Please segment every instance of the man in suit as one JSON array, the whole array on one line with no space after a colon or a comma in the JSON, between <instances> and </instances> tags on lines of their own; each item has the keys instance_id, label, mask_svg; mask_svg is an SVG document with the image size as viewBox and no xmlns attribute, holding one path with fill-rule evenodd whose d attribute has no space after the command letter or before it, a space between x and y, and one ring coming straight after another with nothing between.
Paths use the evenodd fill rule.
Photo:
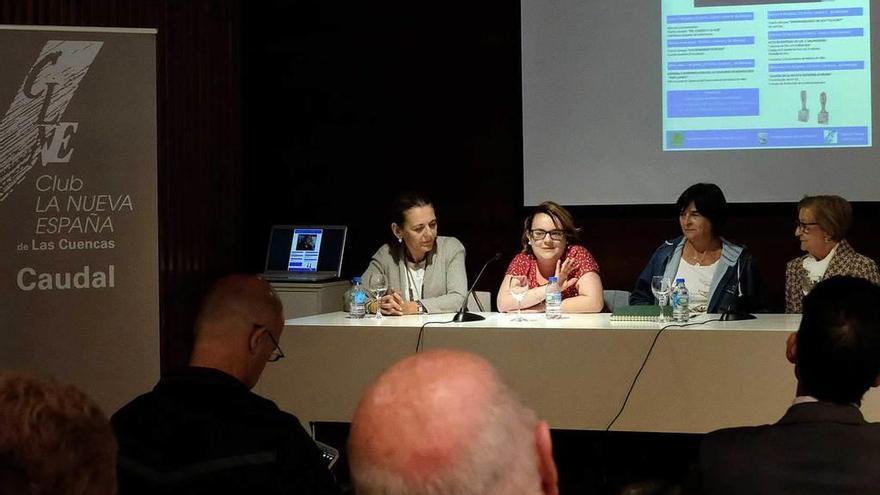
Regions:
<instances>
[{"instance_id":1,"label":"man in suit","mask_svg":"<svg viewBox=\"0 0 880 495\"><path fill-rule=\"evenodd\" d=\"M251 392L267 363L283 357L279 344L283 327L282 305L271 286L254 276L234 275L223 278L213 287L203 303L196 325L196 338L189 366L164 375L154 389L130 402L111 418L119 443L119 494L186 494L247 493L272 494L338 494L337 487L315 444L294 416L280 410L274 403Z\"/></svg>"},{"instance_id":2,"label":"man in suit","mask_svg":"<svg viewBox=\"0 0 880 495\"><path fill-rule=\"evenodd\" d=\"M701 448L701 474L705 492L711 494L855 494L880 493L880 424L866 422L859 409L863 394L880 383L880 288L862 278L834 277L819 283L805 299L803 315L799 330L788 338L786 356L795 366L797 381L797 397L780 421L772 425L725 429L707 434Z\"/></svg>"},{"instance_id":3,"label":"man in suit","mask_svg":"<svg viewBox=\"0 0 880 495\"><path fill-rule=\"evenodd\" d=\"M390 368L369 388L357 408L353 418L349 442L350 465L357 495L557 495L557 476L547 422L539 421L534 413L517 400L486 361L474 355L459 351L439 350L422 353L405 359Z\"/></svg>"}]
</instances>

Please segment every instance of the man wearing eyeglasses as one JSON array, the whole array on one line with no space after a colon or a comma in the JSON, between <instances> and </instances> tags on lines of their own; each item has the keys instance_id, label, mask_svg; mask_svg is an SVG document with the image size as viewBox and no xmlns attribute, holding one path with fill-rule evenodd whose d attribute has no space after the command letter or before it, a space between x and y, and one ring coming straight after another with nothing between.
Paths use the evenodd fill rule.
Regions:
<instances>
[{"instance_id":1,"label":"man wearing eyeglasses","mask_svg":"<svg viewBox=\"0 0 880 495\"><path fill-rule=\"evenodd\" d=\"M188 367L164 376L152 391L139 397L118 411L111 419L119 441L119 494L162 493L168 494L247 493L273 494L288 493L335 494L340 493L315 444L294 416L279 410L274 403L251 392L267 363L284 357L279 342L283 328L282 304L269 284L255 276L233 275L222 279L212 288L203 303L196 324L194 349Z\"/></svg>"}]
</instances>

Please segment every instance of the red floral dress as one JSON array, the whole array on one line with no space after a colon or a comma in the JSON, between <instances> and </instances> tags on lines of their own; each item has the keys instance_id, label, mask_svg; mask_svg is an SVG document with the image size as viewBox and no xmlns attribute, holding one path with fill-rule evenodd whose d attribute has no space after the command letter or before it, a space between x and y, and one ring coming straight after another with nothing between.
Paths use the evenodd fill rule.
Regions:
<instances>
[{"instance_id":1,"label":"red floral dress","mask_svg":"<svg viewBox=\"0 0 880 495\"><path fill-rule=\"evenodd\" d=\"M599 267L593 256L585 247L578 245L569 245L560 261L571 258L575 267L569 272L568 279L578 279L583 275L589 272L599 273ZM516 255L507 268L506 275L527 276L529 283L529 288L539 287L537 260L533 255L523 252ZM578 295L578 289L576 284L563 291L562 298L564 299ZM561 285L563 281L558 281Z\"/></svg>"}]
</instances>

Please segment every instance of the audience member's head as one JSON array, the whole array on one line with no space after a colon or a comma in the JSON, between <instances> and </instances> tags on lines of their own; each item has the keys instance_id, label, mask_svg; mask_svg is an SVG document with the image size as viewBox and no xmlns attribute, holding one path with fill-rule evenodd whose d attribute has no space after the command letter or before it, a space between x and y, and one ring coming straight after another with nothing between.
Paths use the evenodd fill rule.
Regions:
<instances>
[{"instance_id":1,"label":"audience member's head","mask_svg":"<svg viewBox=\"0 0 880 495\"><path fill-rule=\"evenodd\" d=\"M818 283L804 300L803 315L798 332L789 337L787 355L789 360L796 365L799 395L810 395L820 400L838 403L860 403L863 394L873 386L877 386L880 373L880 317L876 311L880 306L880 287L860 278L837 276Z\"/></svg>"},{"instance_id":2,"label":"audience member's head","mask_svg":"<svg viewBox=\"0 0 880 495\"><path fill-rule=\"evenodd\" d=\"M557 478L548 426L518 400L486 361L474 355L458 351L438 350L423 353L404 359L387 370L366 392L353 417L350 438L350 463L357 494L362 495L382 494L389 495L486 495L557 494Z\"/></svg>"},{"instance_id":3,"label":"audience member's head","mask_svg":"<svg viewBox=\"0 0 880 495\"><path fill-rule=\"evenodd\" d=\"M267 282L251 275L232 275L223 278L214 285L203 302L196 324L196 333L191 365L218 369L232 375L251 388L257 383L267 361L277 359L280 352L278 346L283 328L283 314L282 305L277 295Z\"/></svg>"},{"instance_id":4,"label":"audience member's head","mask_svg":"<svg viewBox=\"0 0 880 495\"><path fill-rule=\"evenodd\" d=\"M117 445L109 422L97 406L83 393L73 386L65 386L18 373L0 372L0 493L22 495L111 495L116 493L116 463Z\"/></svg>"}]
</instances>

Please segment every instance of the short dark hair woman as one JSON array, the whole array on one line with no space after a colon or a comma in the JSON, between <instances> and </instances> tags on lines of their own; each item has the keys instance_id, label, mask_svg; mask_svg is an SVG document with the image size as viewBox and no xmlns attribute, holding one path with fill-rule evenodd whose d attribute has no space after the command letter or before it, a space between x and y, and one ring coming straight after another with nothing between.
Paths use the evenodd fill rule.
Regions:
<instances>
[{"instance_id":1,"label":"short dark hair woman","mask_svg":"<svg viewBox=\"0 0 880 495\"><path fill-rule=\"evenodd\" d=\"M529 287L522 302L523 309L543 311L548 279L554 275L558 278L563 300L561 308L563 312L597 312L602 310L604 304L602 283L599 274L599 267L592 255L579 241L579 230L575 226L571 214L563 207L548 200L535 208L525 220L521 241L523 249L510 263L498 293L497 304L500 312L510 311L518 307L516 301L510 293L509 286L511 276L523 276L527 278Z\"/></svg>"},{"instance_id":2,"label":"short dark hair woman","mask_svg":"<svg viewBox=\"0 0 880 495\"><path fill-rule=\"evenodd\" d=\"M650 287L653 276L664 276L673 281L678 278L684 278L690 294L689 308L692 313L752 312L760 307L759 284L753 258L746 247L734 244L720 236L727 222L727 204L723 192L716 184L698 183L687 188L681 195L676 203L682 235L666 241L659 246L642 272L630 297L630 304L657 304Z\"/></svg>"},{"instance_id":3,"label":"short dark hair woman","mask_svg":"<svg viewBox=\"0 0 880 495\"><path fill-rule=\"evenodd\" d=\"M404 193L397 198L392 212L391 239L377 250L362 277L363 283L368 284L372 273L383 273L387 278L389 293L377 301L373 300L367 305L370 312L380 311L386 315L400 315L424 313L455 313L461 306L467 291L467 282L465 266L465 248L455 237L438 236L438 225L432 201L420 193Z\"/></svg>"}]
</instances>

